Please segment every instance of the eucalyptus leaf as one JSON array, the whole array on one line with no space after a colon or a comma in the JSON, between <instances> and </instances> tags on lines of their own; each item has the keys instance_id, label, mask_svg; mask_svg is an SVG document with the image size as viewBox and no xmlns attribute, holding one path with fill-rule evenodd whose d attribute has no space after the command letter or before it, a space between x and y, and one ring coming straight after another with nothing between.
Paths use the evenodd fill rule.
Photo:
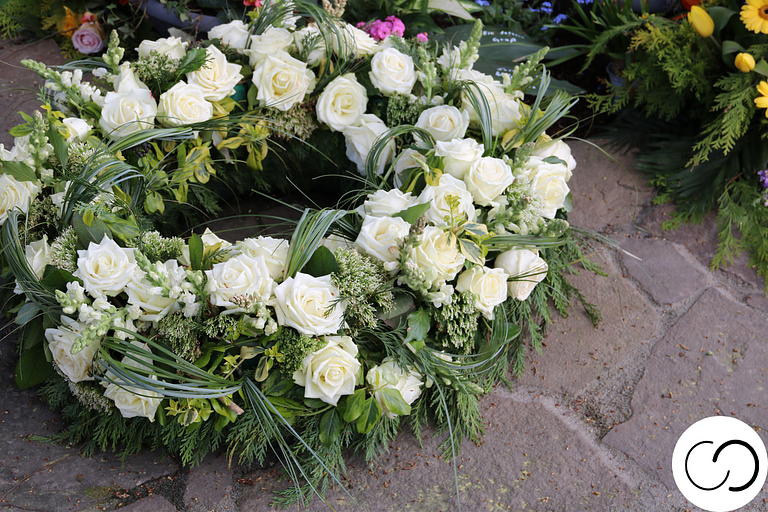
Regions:
<instances>
[{"instance_id":1,"label":"eucalyptus leaf","mask_svg":"<svg viewBox=\"0 0 768 512\"><path fill-rule=\"evenodd\" d=\"M24 325L31 321L40 313L40 309L38 305L34 302L27 302L23 304L15 318L15 323L19 325Z\"/></svg>"}]
</instances>

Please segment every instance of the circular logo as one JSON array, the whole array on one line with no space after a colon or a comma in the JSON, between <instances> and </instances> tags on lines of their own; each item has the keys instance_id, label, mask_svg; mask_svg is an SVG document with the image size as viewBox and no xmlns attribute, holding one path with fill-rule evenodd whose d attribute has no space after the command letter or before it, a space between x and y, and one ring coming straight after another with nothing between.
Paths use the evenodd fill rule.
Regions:
<instances>
[{"instance_id":1,"label":"circular logo","mask_svg":"<svg viewBox=\"0 0 768 512\"><path fill-rule=\"evenodd\" d=\"M768 471L768 457L765 446L759 436L749 425L733 417L715 416L703 419L690 426L682 435L676 444L672 459L673 476L680 491L694 505L711 512L729 512L737 509L752 501L764 485Z\"/></svg>"}]
</instances>

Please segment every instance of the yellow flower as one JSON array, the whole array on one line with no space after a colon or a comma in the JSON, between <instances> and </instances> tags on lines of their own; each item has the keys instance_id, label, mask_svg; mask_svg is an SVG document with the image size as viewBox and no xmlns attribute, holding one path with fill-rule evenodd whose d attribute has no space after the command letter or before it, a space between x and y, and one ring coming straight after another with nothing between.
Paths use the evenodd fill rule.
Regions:
<instances>
[{"instance_id":1,"label":"yellow flower","mask_svg":"<svg viewBox=\"0 0 768 512\"><path fill-rule=\"evenodd\" d=\"M755 104L757 108L764 108L768 109L768 81L761 81L757 86L757 90L760 95L759 97L754 99ZM766 110L766 117L768 117L768 110Z\"/></svg>"},{"instance_id":2,"label":"yellow flower","mask_svg":"<svg viewBox=\"0 0 768 512\"><path fill-rule=\"evenodd\" d=\"M67 38L71 38L73 33L81 24L78 16L68 7L64 6L65 14L57 23L57 31L63 36Z\"/></svg>"},{"instance_id":3,"label":"yellow flower","mask_svg":"<svg viewBox=\"0 0 768 512\"><path fill-rule=\"evenodd\" d=\"M747 29L756 33L761 33L768 34L768 0L747 0L746 4L742 6L740 16L741 20L745 25Z\"/></svg>"},{"instance_id":4,"label":"yellow flower","mask_svg":"<svg viewBox=\"0 0 768 512\"><path fill-rule=\"evenodd\" d=\"M698 6L692 6L690 11L687 16L689 22L700 36L705 38L711 36L714 30L714 22L706 10ZM768 1L768 0L759 0L762 1Z\"/></svg>"},{"instance_id":5,"label":"yellow flower","mask_svg":"<svg viewBox=\"0 0 768 512\"><path fill-rule=\"evenodd\" d=\"M747 73L753 70L755 66L755 59L751 54L747 53L739 53L735 59L734 64L738 69L744 73Z\"/></svg>"}]
</instances>

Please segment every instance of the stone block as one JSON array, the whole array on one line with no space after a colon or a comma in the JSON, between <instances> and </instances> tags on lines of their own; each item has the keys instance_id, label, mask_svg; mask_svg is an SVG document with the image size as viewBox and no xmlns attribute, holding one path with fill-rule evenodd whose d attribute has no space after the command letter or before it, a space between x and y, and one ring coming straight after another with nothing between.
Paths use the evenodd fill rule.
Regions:
<instances>
[{"instance_id":1,"label":"stone block","mask_svg":"<svg viewBox=\"0 0 768 512\"><path fill-rule=\"evenodd\" d=\"M189 512L220 512L226 510L234 510L234 499L232 495L234 480L232 471L228 466L228 461L225 454L209 454L199 466L190 469L189 477L187 483L187 489L184 495L184 502Z\"/></svg>"},{"instance_id":2,"label":"stone block","mask_svg":"<svg viewBox=\"0 0 768 512\"><path fill-rule=\"evenodd\" d=\"M177 512L177 508L162 496L154 495L150 495L149 497L145 498L119 509L122 512Z\"/></svg>"}]
</instances>

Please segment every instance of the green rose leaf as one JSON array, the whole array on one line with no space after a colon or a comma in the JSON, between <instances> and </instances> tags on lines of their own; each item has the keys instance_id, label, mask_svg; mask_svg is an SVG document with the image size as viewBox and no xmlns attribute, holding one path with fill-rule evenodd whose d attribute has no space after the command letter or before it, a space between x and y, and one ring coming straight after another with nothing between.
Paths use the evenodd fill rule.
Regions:
<instances>
[{"instance_id":1,"label":"green rose leaf","mask_svg":"<svg viewBox=\"0 0 768 512\"><path fill-rule=\"evenodd\" d=\"M53 367L50 363L46 362L44 347L45 343L38 343L22 354L17 363L15 371L15 380L18 387L23 389L43 383L54 372Z\"/></svg>"},{"instance_id":2,"label":"green rose leaf","mask_svg":"<svg viewBox=\"0 0 768 512\"><path fill-rule=\"evenodd\" d=\"M385 407L394 414L401 415L409 415L411 411L411 406L404 400L400 391L394 388L387 388L378 391L380 399Z\"/></svg>"},{"instance_id":3,"label":"green rose leaf","mask_svg":"<svg viewBox=\"0 0 768 512\"><path fill-rule=\"evenodd\" d=\"M381 408L375 399L372 397L367 399L363 405L363 410L361 415L357 418L356 425L358 432L362 434L365 434L371 431L381 416Z\"/></svg>"},{"instance_id":4,"label":"green rose leaf","mask_svg":"<svg viewBox=\"0 0 768 512\"><path fill-rule=\"evenodd\" d=\"M319 246L301 271L314 277L321 277L340 271L335 257L331 251L324 246Z\"/></svg>"},{"instance_id":5,"label":"green rose leaf","mask_svg":"<svg viewBox=\"0 0 768 512\"><path fill-rule=\"evenodd\" d=\"M326 448L331 448L330 447L340 434L342 429L342 421L336 410L331 409L322 416L320 422L319 438L320 440Z\"/></svg>"},{"instance_id":6,"label":"green rose leaf","mask_svg":"<svg viewBox=\"0 0 768 512\"><path fill-rule=\"evenodd\" d=\"M87 248L91 242L98 244L102 241L105 235L109 238L111 238L111 231L105 222L97 218L92 219L92 222L88 225L81 214L75 214L73 217L73 227L78 236L78 239L83 248Z\"/></svg>"},{"instance_id":7,"label":"green rose leaf","mask_svg":"<svg viewBox=\"0 0 768 512\"><path fill-rule=\"evenodd\" d=\"M22 162L12 161L2 161L2 169L3 173L10 175L20 182L29 181L37 181L37 177L33 169Z\"/></svg>"},{"instance_id":8,"label":"green rose leaf","mask_svg":"<svg viewBox=\"0 0 768 512\"><path fill-rule=\"evenodd\" d=\"M420 341L425 339L429 331L430 325L430 318L424 309L420 309L409 314L407 322L408 321L407 336L404 342L407 343L411 341Z\"/></svg>"},{"instance_id":9,"label":"green rose leaf","mask_svg":"<svg viewBox=\"0 0 768 512\"><path fill-rule=\"evenodd\" d=\"M421 204L415 205L393 215L393 217L397 217L401 218L410 224L415 224L418 219L429 209L431 203L425 203Z\"/></svg>"},{"instance_id":10,"label":"green rose leaf","mask_svg":"<svg viewBox=\"0 0 768 512\"><path fill-rule=\"evenodd\" d=\"M349 423L356 420L363 412L366 388L360 388L353 394L347 397L346 404L346 410L343 419Z\"/></svg>"}]
</instances>

